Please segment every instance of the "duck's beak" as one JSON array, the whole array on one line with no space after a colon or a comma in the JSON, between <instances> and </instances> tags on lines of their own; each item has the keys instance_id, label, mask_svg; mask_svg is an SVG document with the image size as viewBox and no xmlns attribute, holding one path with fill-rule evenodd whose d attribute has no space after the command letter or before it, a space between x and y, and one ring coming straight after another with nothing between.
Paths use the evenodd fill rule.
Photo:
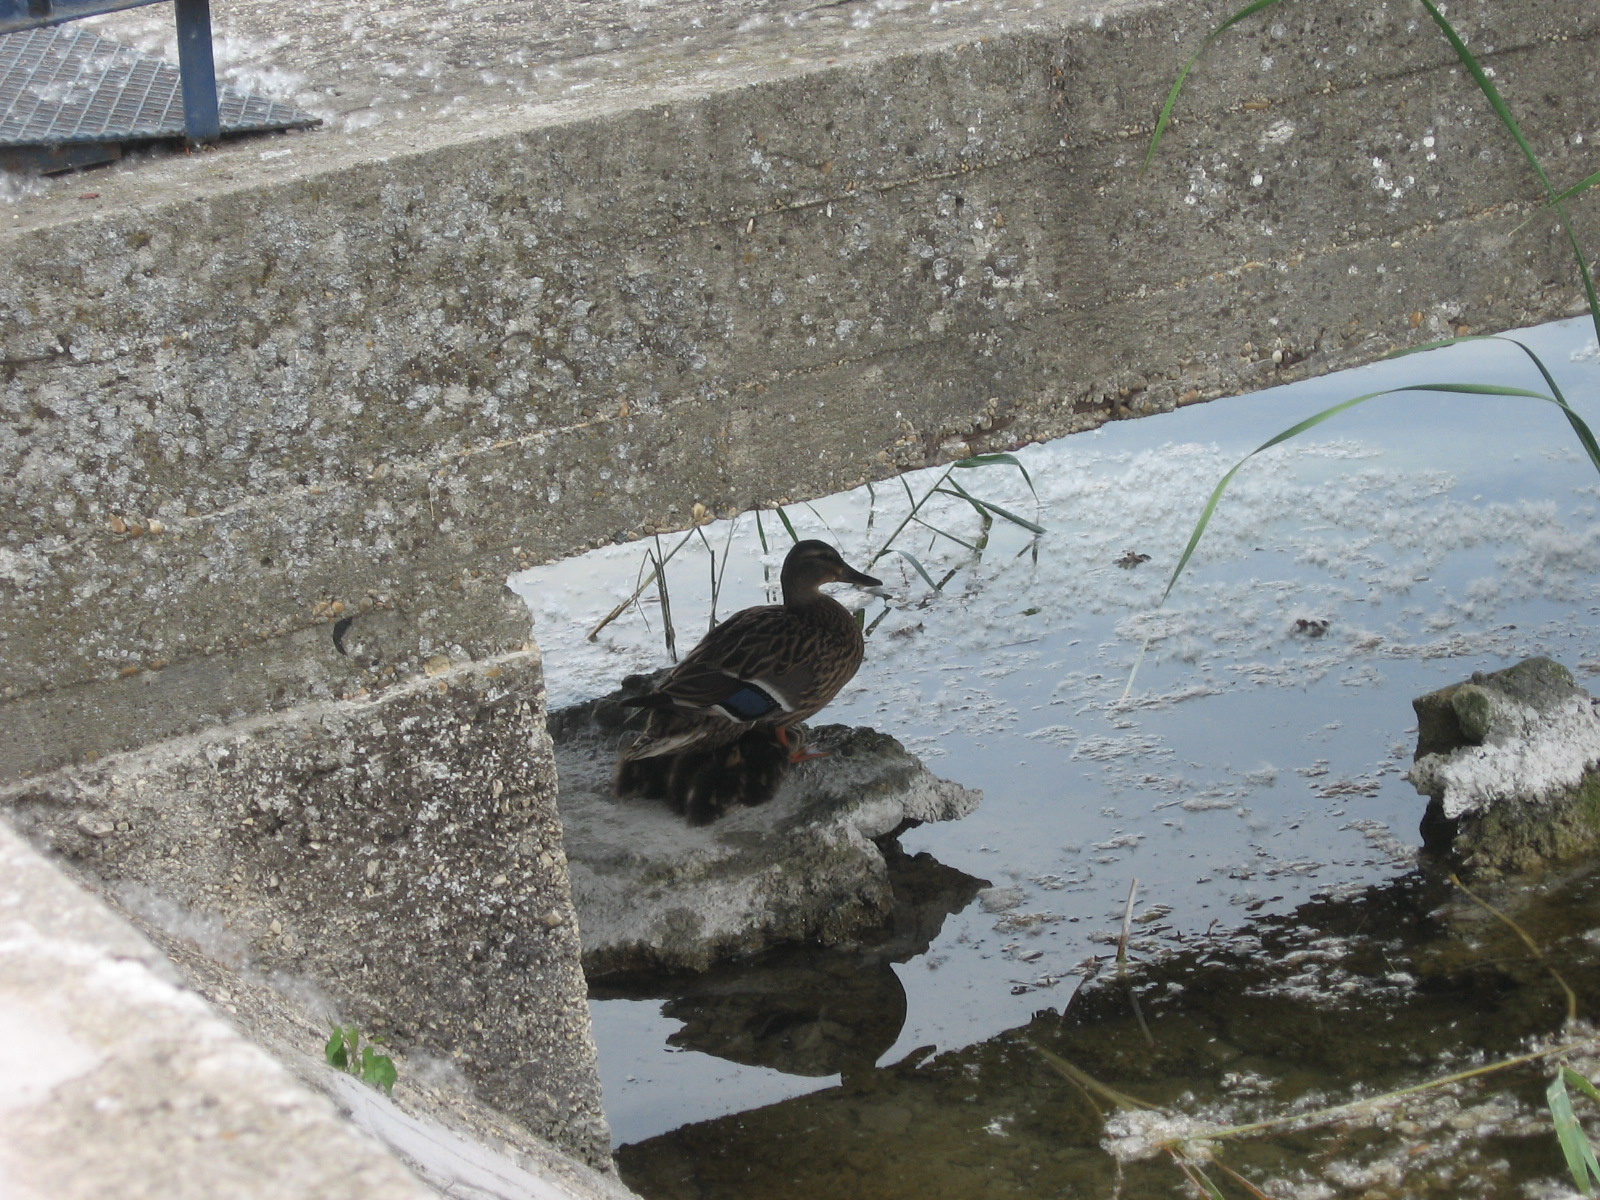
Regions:
<instances>
[{"instance_id":1,"label":"duck's beak","mask_svg":"<svg viewBox=\"0 0 1600 1200\"><path fill-rule=\"evenodd\" d=\"M883 590L883 585L881 580L865 574L850 567L846 564L840 576L839 580L876 595L882 596L886 594Z\"/></svg>"}]
</instances>

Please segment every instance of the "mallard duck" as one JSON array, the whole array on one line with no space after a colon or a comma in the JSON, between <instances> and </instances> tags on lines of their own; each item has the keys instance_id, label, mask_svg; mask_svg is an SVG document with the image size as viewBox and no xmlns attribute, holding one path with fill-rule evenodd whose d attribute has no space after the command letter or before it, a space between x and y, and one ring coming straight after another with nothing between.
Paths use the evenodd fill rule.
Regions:
<instances>
[{"instance_id":1,"label":"mallard duck","mask_svg":"<svg viewBox=\"0 0 1600 1200\"><path fill-rule=\"evenodd\" d=\"M834 548L818 540L797 542L786 557L781 574L783 604L745 608L714 628L651 692L622 703L649 711L643 733L619 754L615 788L620 797L650 795L665 799L696 824L712 820L735 803L758 804L771 797L789 764L812 756L791 741L790 727L820 711L856 673L864 655L864 640L855 615L819 589L832 581L879 588L882 582L848 566Z\"/></svg>"}]
</instances>

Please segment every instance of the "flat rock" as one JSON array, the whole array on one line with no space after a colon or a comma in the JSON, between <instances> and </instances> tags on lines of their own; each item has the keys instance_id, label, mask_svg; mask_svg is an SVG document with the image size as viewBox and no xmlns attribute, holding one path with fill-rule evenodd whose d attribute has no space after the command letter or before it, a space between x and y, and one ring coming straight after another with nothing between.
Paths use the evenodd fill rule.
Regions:
<instances>
[{"instance_id":1,"label":"flat rock","mask_svg":"<svg viewBox=\"0 0 1600 1200\"><path fill-rule=\"evenodd\" d=\"M886 918L893 896L883 852L876 843L916 823L958 819L976 809L982 793L934 776L895 739L866 728L827 726L810 729L807 744L830 749L830 754L794 767L771 801L758 807L737 807L711 825L693 827L659 800L618 800L611 791L611 778L620 731L602 701L553 715L561 817L586 971L591 978L668 971L701 971L718 961L798 940L833 945Z\"/></svg>"}]
</instances>

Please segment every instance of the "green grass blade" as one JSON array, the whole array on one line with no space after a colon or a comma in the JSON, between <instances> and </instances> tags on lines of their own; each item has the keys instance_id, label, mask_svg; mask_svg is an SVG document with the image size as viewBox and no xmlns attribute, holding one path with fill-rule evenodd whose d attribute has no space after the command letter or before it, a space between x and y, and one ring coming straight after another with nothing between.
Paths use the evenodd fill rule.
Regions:
<instances>
[{"instance_id":1,"label":"green grass blade","mask_svg":"<svg viewBox=\"0 0 1600 1200\"><path fill-rule=\"evenodd\" d=\"M770 552L761 516L761 511L758 507L755 512L759 544L760 543L763 555L770 553Z\"/></svg>"},{"instance_id":2,"label":"green grass blade","mask_svg":"<svg viewBox=\"0 0 1600 1200\"><path fill-rule=\"evenodd\" d=\"M1555 394L1551 395L1524 389L1481 384L1449 383L1408 386L1393 391L1432 391L1538 399L1555 405L1560 408L1596 469L1600 473L1600 447L1590 427L1565 400L1543 363L1524 346Z\"/></svg>"},{"instance_id":3,"label":"green grass blade","mask_svg":"<svg viewBox=\"0 0 1600 1200\"><path fill-rule=\"evenodd\" d=\"M1576 1087L1600 1104L1600 1092L1589 1079L1573 1068L1564 1064L1561 1069L1561 1077L1568 1084Z\"/></svg>"},{"instance_id":4,"label":"green grass blade","mask_svg":"<svg viewBox=\"0 0 1600 1200\"><path fill-rule=\"evenodd\" d=\"M920 510L938 489L949 477L951 468L947 467L945 471L931 489L920 499L916 498L904 474L898 476L911 507L908 513L888 536L880 547L867 562L869 567L887 554L894 542L912 521L916 519Z\"/></svg>"},{"instance_id":5,"label":"green grass blade","mask_svg":"<svg viewBox=\"0 0 1600 1200\"><path fill-rule=\"evenodd\" d=\"M1278 2L1278 0L1255 0L1236 12L1210 33L1191 57L1185 62L1169 92L1162 109L1141 169L1147 169L1153 160L1160 142L1169 123L1179 95L1190 72L1207 49L1227 30L1237 23Z\"/></svg>"},{"instance_id":6,"label":"green grass blade","mask_svg":"<svg viewBox=\"0 0 1600 1200\"><path fill-rule=\"evenodd\" d=\"M788 533L793 543L797 543L801 540L798 535L790 519L787 514L780 505L776 510L778 516L785 529Z\"/></svg>"},{"instance_id":7,"label":"green grass blade","mask_svg":"<svg viewBox=\"0 0 1600 1200\"><path fill-rule=\"evenodd\" d=\"M1158 603L1164 603L1196 549L1223 495L1234 477L1251 458L1318 425L1347 410L1387 392L1378 391L1347 400L1320 412L1279 433L1245 456L1226 473L1213 490L1206 503L1184 550Z\"/></svg>"},{"instance_id":8,"label":"green grass blade","mask_svg":"<svg viewBox=\"0 0 1600 1200\"><path fill-rule=\"evenodd\" d=\"M1551 390L1552 395L1584 448L1596 470L1600 473L1600 446L1592 430L1570 405L1554 379L1538 355L1529 347L1513 338L1499 338L1515 345L1527 355L1537 368Z\"/></svg>"},{"instance_id":9,"label":"green grass blade","mask_svg":"<svg viewBox=\"0 0 1600 1200\"><path fill-rule=\"evenodd\" d=\"M1551 396L1542 396L1538 398L1551 400L1559 406L1598 472L1600 472L1600 447L1593 432L1567 401L1557 382L1541 359L1530 347L1514 338L1503 335L1466 335L1441 340L1393 352L1384 358L1390 359L1465 342L1490 340L1508 342L1522 351L1531 361L1551 390Z\"/></svg>"},{"instance_id":10,"label":"green grass blade","mask_svg":"<svg viewBox=\"0 0 1600 1200\"><path fill-rule=\"evenodd\" d=\"M1521 388L1500 385L1463 382L1442 382L1436 383L1407 385L1377 394L1389 394L1412 391L1443 392L1475 395L1498 396L1539 399L1551 403L1558 403L1553 397L1544 393Z\"/></svg>"},{"instance_id":11,"label":"green grass blade","mask_svg":"<svg viewBox=\"0 0 1600 1200\"><path fill-rule=\"evenodd\" d=\"M1030 475L1022 462L1010 453L994 453L972 456L955 462L950 465L957 469L975 469L998 464L1014 466L1021 474L1037 499L1037 492Z\"/></svg>"},{"instance_id":12,"label":"green grass blade","mask_svg":"<svg viewBox=\"0 0 1600 1200\"><path fill-rule=\"evenodd\" d=\"M978 503L996 515L1036 535L1043 535L1046 531L1044 527L990 501L979 499Z\"/></svg>"},{"instance_id":13,"label":"green grass blade","mask_svg":"<svg viewBox=\"0 0 1600 1200\"><path fill-rule=\"evenodd\" d=\"M1558 1140L1573 1180L1579 1191L1586 1196L1594 1196L1594 1183L1600 1180L1600 1163L1596 1159L1593 1147L1574 1113L1566 1084L1566 1074L1564 1070L1556 1076L1547 1089L1547 1103Z\"/></svg>"},{"instance_id":14,"label":"green grass blade","mask_svg":"<svg viewBox=\"0 0 1600 1200\"><path fill-rule=\"evenodd\" d=\"M1550 200L1547 205L1563 202L1570 199L1595 186L1600 185L1600 170L1559 193Z\"/></svg>"},{"instance_id":15,"label":"green grass blade","mask_svg":"<svg viewBox=\"0 0 1600 1200\"><path fill-rule=\"evenodd\" d=\"M1161 603L1166 600L1199 543L1221 498L1237 473L1255 455L1292 438L1356 406L1378 397L1409 392L1434 392L1536 399L1554 404L1561 408L1595 466L1600 472L1600 449L1591 430L1563 398L1531 390L1499 385L1468 383L1433 383L1411 385L1364 394L1321 411L1281 432L1245 456L1226 473L1213 490L1161 597ZM1546 381L1554 388L1554 382L1542 363L1526 347L1522 347L1534 359Z\"/></svg>"},{"instance_id":16,"label":"green grass blade","mask_svg":"<svg viewBox=\"0 0 1600 1200\"><path fill-rule=\"evenodd\" d=\"M1037 535L1043 534L1046 530L1042 526L989 501L973 496L953 481L949 481L954 492L944 489L938 489L948 495L958 495L969 502L982 514L985 510Z\"/></svg>"},{"instance_id":17,"label":"green grass blade","mask_svg":"<svg viewBox=\"0 0 1600 1200\"><path fill-rule=\"evenodd\" d=\"M908 561L925 582L935 591L941 590L940 585L936 583L920 561L907 551L896 549L888 552L896 554Z\"/></svg>"},{"instance_id":18,"label":"green grass blade","mask_svg":"<svg viewBox=\"0 0 1600 1200\"><path fill-rule=\"evenodd\" d=\"M934 525L919 517L912 517L912 521L939 536L954 542L975 553L979 551L979 546Z\"/></svg>"},{"instance_id":19,"label":"green grass blade","mask_svg":"<svg viewBox=\"0 0 1600 1200\"><path fill-rule=\"evenodd\" d=\"M1522 152L1558 214L1582 278L1589 309L1597 337L1600 338L1600 296L1597 292L1590 267L1566 210L1539 159L1495 86L1454 28L1432 0L1420 0L1451 45L1460 60Z\"/></svg>"},{"instance_id":20,"label":"green grass blade","mask_svg":"<svg viewBox=\"0 0 1600 1200\"><path fill-rule=\"evenodd\" d=\"M958 484L955 480L951 479L948 487L936 487L933 492L964 500L971 506L979 517L987 519L988 515L979 501Z\"/></svg>"},{"instance_id":21,"label":"green grass blade","mask_svg":"<svg viewBox=\"0 0 1600 1200\"><path fill-rule=\"evenodd\" d=\"M1571 199L1600 184L1600 171L1567 188L1545 202L1540 209L1536 210L1514 228L1513 233L1519 232L1526 226L1542 215L1543 211Z\"/></svg>"},{"instance_id":22,"label":"green grass blade","mask_svg":"<svg viewBox=\"0 0 1600 1200\"><path fill-rule=\"evenodd\" d=\"M720 593L720 579L717 554L716 550L711 546L702 526L697 526L696 531L709 556L710 588L710 612L708 620L708 631L717 624L716 611ZM730 522L729 535L731 541L733 522ZM726 557L723 561L724 569L726 565Z\"/></svg>"},{"instance_id":23,"label":"green grass blade","mask_svg":"<svg viewBox=\"0 0 1600 1200\"><path fill-rule=\"evenodd\" d=\"M828 533L829 536L836 544L839 540L837 534L832 530L831 526L811 502L806 502L805 506Z\"/></svg>"},{"instance_id":24,"label":"green grass blade","mask_svg":"<svg viewBox=\"0 0 1600 1200\"><path fill-rule=\"evenodd\" d=\"M1199 1165L1180 1158L1174 1151L1173 1156L1180 1170L1195 1188L1208 1200L1228 1200L1224 1194L1214 1182L1209 1179Z\"/></svg>"}]
</instances>

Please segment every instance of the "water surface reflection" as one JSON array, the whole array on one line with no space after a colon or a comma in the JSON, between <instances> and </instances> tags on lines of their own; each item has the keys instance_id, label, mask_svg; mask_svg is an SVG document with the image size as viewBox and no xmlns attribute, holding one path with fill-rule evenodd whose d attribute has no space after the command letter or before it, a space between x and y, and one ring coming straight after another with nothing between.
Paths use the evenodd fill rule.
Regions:
<instances>
[{"instance_id":1,"label":"water surface reflection","mask_svg":"<svg viewBox=\"0 0 1600 1200\"><path fill-rule=\"evenodd\" d=\"M1121 980L1109 971L1066 1004L977 1045L931 1057L920 1055L855 1075L824 1091L683 1128L619 1149L623 1177L650 1200L817 1197L821 1200L892 1200L935 1197L1172 1197L1183 1179L1167 1154L1119 1162L1103 1145L1111 1102L1065 1079L1043 1052L1055 1054L1109 1089L1219 1127L1268 1119L1423 1082L1526 1049L1530 1040L1561 1037L1566 1002L1553 976L1510 931L1461 899L1442 881L1414 874L1340 899L1324 899L1258 923L1249 935L1195 943ZM1552 1067L1545 1062L1419 1093L1400 1105L1333 1124L1218 1144L1219 1158L1277 1200L1350 1194L1454 1198L1556 1193L1563 1168L1541 1101ZM1600 966L1589 934L1600 898L1600 871L1590 868L1541 893L1501 894L1592 1013L1600 998Z\"/></svg>"}]
</instances>

